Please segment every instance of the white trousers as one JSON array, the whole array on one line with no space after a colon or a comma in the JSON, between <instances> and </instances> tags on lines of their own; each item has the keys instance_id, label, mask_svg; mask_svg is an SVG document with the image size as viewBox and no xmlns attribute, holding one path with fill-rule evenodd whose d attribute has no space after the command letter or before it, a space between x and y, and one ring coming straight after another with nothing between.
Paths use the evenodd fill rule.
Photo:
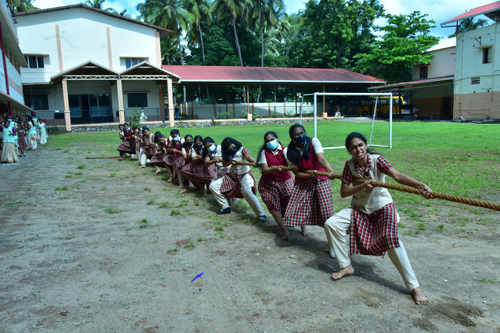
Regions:
<instances>
[{"instance_id":1,"label":"white trousers","mask_svg":"<svg viewBox=\"0 0 500 333\"><path fill-rule=\"evenodd\" d=\"M333 248L335 252L337 261L341 269L350 265L351 261L349 257L349 251L347 242L348 238L347 231L351 224L351 216L352 208L345 208L330 218L325 222L324 229L331 248ZM407 288L412 290L420 286L411 265L405 249L402 242L399 241L400 247L388 250L387 252L391 260L396 267L403 279ZM399 214L398 216L398 223L399 221Z\"/></svg>"},{"instance_id":2,"label":"white trousers","mask_svg":"<svg viewBox=\"0 0 500 333\"><path fill-rule=\"evenodd\" d=\"M255 184L251 176L248 174L241 179L241 193L257 216L259 217L266 214L263 209L254 193L252 192L252 188ZM221 193L221 188L223 181L224 177L217 179L212 181L209 188L213 194L218 204L224 209L229 207L229 203L227 198Z\"/></svg>"},{"instance_id":3,"label":"white trousers","mask_svg":"<svg viewBox=\"0 0 500 333\"><path fill-rule=\"evenodd\" d=\"M141 153L140 156L140 164L142 165L146 165L147 161L147 157L146 155Z\"/></svg>"}]
</instances>

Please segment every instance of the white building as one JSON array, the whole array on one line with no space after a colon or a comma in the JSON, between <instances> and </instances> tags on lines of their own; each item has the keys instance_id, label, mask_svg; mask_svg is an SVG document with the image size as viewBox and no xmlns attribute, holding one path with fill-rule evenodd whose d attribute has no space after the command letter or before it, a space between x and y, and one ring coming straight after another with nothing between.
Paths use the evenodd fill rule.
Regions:
<instances>
[{"instance_id":1,"label":"white building","mask_svg":"<svg viewBox=\"0 0 500 333\"><path fill-rule=\"evenodd\" d=\"M81 124L115 122L124 122L134 110L144 109L150 120L165 120L164 93L164 83L168 86L171 95L172 81L177 82L179 77L161 69L161 40L169 35L172 31L82 4L78 4L16 14L20 44L28 66L21 69L25 103L37 111L38 118L47 119L49 125L66 125L67 130L71 130L71 124Z\"/></svg>"},{"instance_id":2,"label":"white building","mask_svg":"<svg viewBox=\"0 0 500 333\"><path fill-rule=\"evenodd\" d=\"M369 88L369 90L386 91L397 94L401 93L406 102L410 102L409 108L418 110L419 119L452 119L453 113L453 83L455 68L455 38L451 39L441 40L438 44L431 48L426 53L432 54L431 63L414 66L412 70L412 81L408 82L403 82L377 87Z\"/></svg>"},{"instance_id":3,"label":"white building","mask_svg":"<svg viewBox=\"0 0 500 333\"><path fill-rule=\"evenodd\" d=\"M20 73L21 67L27 65L20 47L16 27L12 19L10 11L6 5L5 0L0 1L0 23L1 47L2 55L0 59L0 115L7 113L11 116L24 116L26 111L32 111L24 104L23 87Z\"/></svg>"},{"instance_id":4,"label":"white building","mask_svg":"<svg viewBox=\"0 0 500 333\"><path fill-rule=\"evenodd\" d=\"M491 25L481 28L457 34L457 58L455 70L454 91L454 118L479 118L487 116L494 118L500 118L500 52L495 51L500 42L500 28L497 23L500 19L500 1L473 9L442 24L442 26L455 27L464 19L473 18L480 15L484 15L494 21Z\"/></svg>"}]
</instances>

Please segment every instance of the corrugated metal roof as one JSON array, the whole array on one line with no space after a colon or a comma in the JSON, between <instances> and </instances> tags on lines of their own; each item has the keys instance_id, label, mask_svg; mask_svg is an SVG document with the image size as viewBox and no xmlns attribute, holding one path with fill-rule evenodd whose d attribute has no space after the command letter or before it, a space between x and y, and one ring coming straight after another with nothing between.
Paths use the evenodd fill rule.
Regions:
<instances>
[{"instance_id":1,"label":"corrugated metal roof","mask_svg":"<svg viewBox=\"0 0 500 333\"><path fill-rule=\"evenodd\" d=\"M180 83L184 82L189 83L199 82L210 83L316 83L368 83L383 84L385 80L341 69L301 68L254 67L220 66L192 66L170 65L163 65L162 68L181 77Z\"/></svg>"},{"instance_id":2,"label":"corrugated metal roof","mask_svg":"<svg viewBox=\"0 0 500 333\"><path fill-rule=\"evenodd\" d=\"M452 80L454 79L454 75L450 75L452 76L439 77L435 78L425 79L414 81L404 82L386 85L383 86L371 87L367 89L371 90L382 90L403 86L420 85L418 84L431 83L445 81Z\"/></svg>"},{"instance_id":3,"label":"corrugated metal roof","mask_svg":"<svg viewBox=\"0 0 500 333\"><path fill-rule=\"evenodd\" d=\"M443 23L441 23L441 26L468 18L484 14L490 18L492 18L491 15L486 15L500 10L500 1L496 2L492 3L475 8L468 11L458 16Z\"/></svg>"},{"instance_id":4,"label":"corrugated metal roof","mask_svg":"<svg viewBox=\"0 0 500 333\"><path fill-rule=\"evenodd\" d=\"M430 52L448 48L456 47L456 37L453 37L453 38L442 40L440 40L438 44L434 46L427 50L427 52Z\"/></svg>"}]
</instances>

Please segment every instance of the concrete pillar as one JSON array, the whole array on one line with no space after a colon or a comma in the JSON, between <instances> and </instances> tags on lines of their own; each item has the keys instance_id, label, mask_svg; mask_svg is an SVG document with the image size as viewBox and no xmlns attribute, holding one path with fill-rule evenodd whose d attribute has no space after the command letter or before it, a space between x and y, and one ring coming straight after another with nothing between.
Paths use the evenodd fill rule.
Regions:
<instances>
[{"instance_id":1,"label":"concrete pillar","mask_svg":"<svg viewBox=\"0 0 500 333\"><path fill-rule=\"evenodd\" d=\"M63 97L64 107L64 115L66 130L67 132L71 132L71 118L69 104L68 92L67 83L66 79L63 79L62 82Z\"/></svg>"},{"instance_id":2,"label":"concrete pillar","mask_svg":"<svg viewBox=\"0 0 500 333\"><path fill-rule=\"evenodd\" d=\"M249 95L249 86L247 83L246 88L246 94L247 110L247 120L250 121L252 120L252 114L250 112Z\"/></svg>"},{"instance_id":3,"label":"concrete pillar","mask_svg":"<svg viewBox=\"0 0 500 333\"><path fill-rule=\"evenodd\" d=\"M123 100L122 83L120 79L117 79L117 89L118 105L119 119L119 123L121 124L125 123L125 118L124 111Z\"/></svg>"},{"instance_id":4,"label":"concrete pillar","mask_svg":"<svg viewBox=\"0 0 500 333\"><path fill-rule=\"evenodd\" d=\"M159 98L159 119L156 120L164 120L165 118L165 112L164 93L164 88L162 83L159 87L159 92L158 90Z\"/></svg>"},{"instance_id":5,"label":"concrete pillar","mask_svg":"<svg viewBox=\"0 0 500 333\"><path fill-rule=\"evenodd\" d=\"M326 110L326 97L327 96L323 95L323 109L322 118L326 119L328 116ZM327 92L325 90L325 84L323 84L323 93Z\"/></svg>"},{"instance_id":6,"label":"concrete pillar","mask_svg":"<svg viewBox=\"0 0 500 333\"><path fill-rule=\"evenodd\" d=\"M174 126L174 120L175 118L174 111L173 94L172 79L168 77L167 82L167 86L168 106L168 111L169 125L172 129Z\"/></svg>"}]
</instances>

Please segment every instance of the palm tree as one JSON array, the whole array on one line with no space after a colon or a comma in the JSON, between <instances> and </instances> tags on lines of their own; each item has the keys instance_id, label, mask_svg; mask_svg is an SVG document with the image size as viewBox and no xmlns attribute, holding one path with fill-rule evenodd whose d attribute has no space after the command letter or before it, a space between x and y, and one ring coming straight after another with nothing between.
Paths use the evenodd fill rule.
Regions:
<instances>
[{"instance_id":1,"label":"palm tree","mask_svg":"<svg viewBox=\"0 0 500 333\"><path fill-rule=\"evenodd\" d=\"M111 11L111 12L115 11L112 7L104 8L103 7L105 0L88 0L84 3L87 5L91 7L107 11Z\"/></svg>"},{"instance_id":2,"label":"palm tree","mask_svg":"<svg viewBox=\"0 0 500 333\"><path fill-rule=\"evenodd\" d=\"M189 5L189 11L195 16L193 23L189 32L189 37L190 43L195 47L198 43L198 37L202 51L203 65L205 65L205 57L203 40L203 36L201 28L202 23L210 26L212 19L211 10L209 2L206 0L193 0Z\"/></svg>"},{"instance_id":3,"label":"palm tree","mask_svg":"<svg viewBox=\"0 0 500 333\"><path fill-rule=\"evenodd\" d=\"M12 15L12 17L14 17L16 12L23 12L36 10L40 9L36 7L31 3L31 0L7 0L7 6L9 9Z\"/></svg>"},{"instance_id":4,"label":"palm tree","mask_svg":"<svg viewBox=\"0 0 500 333\"><path fill-rule=\"evenodd\" d=\"M242 17L244 22L249 17L248 13L252 6L252 0L214 0L211 5L212 9L216 14L217 19L218 23L224 14L229 14L231 24L233 28L236 46L238 55L240 62L240 66L243 66L242 56L237 33L236 28L236 21L239 15Z\"/></svg>"},{"instance_id":5,"label":"palm tree","mask_svg":"<svg viewBox=\"0 0 500 333\"><path fill-rule=\"evenodd\" d=\"M284 8L284 4L279 0L259 0L255 2L253 9L252 17L256 19L260 29L261 49L261 67L264 67L264 31L270 29L276 25L278 16L278 12ZM266 27L263 26L266 25Z\"/></svg>"},{"instance_id":6,"label":"palm tree","mask_svg":"<svg viewBox=\"0 0 500 333\"><path fill-rule=\"evenodd\" d=\"M178 52L178 46L177 42L173 38L167 37L161 41L161 48L162 64L170 65L174 65L180 64L180 60Z\"/></svg>"},{"instance_id":7,"label":"palm tree","mask_svg":"<svg viewBox=\"0 0 500 333\"><path fill-rule=\"evenodd\" d=\"M190 0L146 0L144 4L138 4L137 9L146 22L172 30L177 37L178 46L181 62L181 64L184 64L183 57L183 50L180 41L180 36L183 30L186 31L189 24L192 24L194 20L194 15L187 10Z\"/></svg>"},{"instance_id":8,"label":"palm tree","mask_svg":"<svg viewBox=\"0 0 500 333\"><path fill-rule=\"evenodd\" d=\"M484 19L479 19L475 22L473 17L469 18L467 18L463 20L462 21L457 27L456 32L448 36L450 38L456 37L458 33L462 33L464 32L473 30L484 27L489 25L488 20Z\"/></svg>"}]
</instances>

